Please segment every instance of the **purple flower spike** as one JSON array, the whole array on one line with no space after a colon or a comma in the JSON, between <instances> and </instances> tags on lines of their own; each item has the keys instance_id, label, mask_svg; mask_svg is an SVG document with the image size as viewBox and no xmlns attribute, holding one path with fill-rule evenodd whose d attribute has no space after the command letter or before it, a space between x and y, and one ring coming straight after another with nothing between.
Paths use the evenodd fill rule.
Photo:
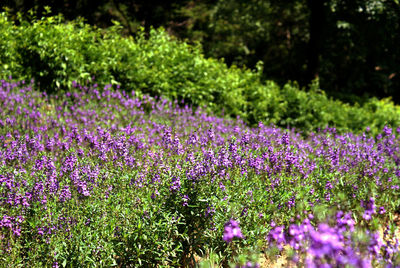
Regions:
<instances>
[{"instance_id":1,"label":"purple flower spike","mask_svg":"<svg viewBox=\"0 0 400 268\"><path fill-rule=\"evenodd\" d=\"M362 200L361 203L362 207L366 208L365 209L365 211L363 215L363 218L368 221L372 218L372 215L376 213L376 209L375 202L374 198L371 198L367 201Z\"/></svg>"},{"instance_id":2,"label":"purple flower spike","mask_svg":"<svg viewBox=\"0 0 400 268\"><path fill-rule=\"evenodd\" d=\"M234 221L236 220L231 219L230 221L225 224L223 239L225 241L228 243L230 243L235 237L238 238L244 238L244 237L239 226L238 222Z\"/></svg>"},{"instance_id":3,"label":"purple flower spike","mask_svg":"<svg viewBox=\"0 0 400 268\"><path fill-rule=\"evenodd\" d=\"M384 207L382 205L379 209L379 214L384 214L386 211Z\"/></svg>"}]
</instances>

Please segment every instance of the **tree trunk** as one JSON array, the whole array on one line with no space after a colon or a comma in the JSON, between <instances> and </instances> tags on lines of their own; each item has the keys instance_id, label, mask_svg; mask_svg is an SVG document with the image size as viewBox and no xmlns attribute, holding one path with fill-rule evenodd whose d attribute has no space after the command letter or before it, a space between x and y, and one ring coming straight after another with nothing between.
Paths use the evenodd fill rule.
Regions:
<instances>
[{"instance_id":1,"label":"tree trunk","mask_svg":"<svg viewBox=\"0 0 400 268\"><path fill-rule=\"evenodd\" d=\"M324 28L326 15L324 5L328 0L307 0L307 4L310 11L309 24L309 29L310 37L308 45L307 66L307 79L310 81L318 77L320 64L320 56L322 51L323 35Z\"/></svg>"}]
</instances>

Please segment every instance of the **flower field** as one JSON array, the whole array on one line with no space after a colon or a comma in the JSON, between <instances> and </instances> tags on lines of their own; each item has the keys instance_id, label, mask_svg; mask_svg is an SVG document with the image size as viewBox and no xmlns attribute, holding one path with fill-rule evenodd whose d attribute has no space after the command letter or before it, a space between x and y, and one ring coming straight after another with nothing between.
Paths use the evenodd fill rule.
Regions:
<instances>
[{"instance_id":1,"label":"flower field","mask_svg":"<svg viewBox=\"0 0 400 268\"><path fill-rule=\"evenodd\" d=\"M242 121L216 117L200 109L193 109L184 103L146 96L142 97L108 86L99 89L97 85L75 85L73 91L51 96L36 90L32 83L1 80L0 92L0 266L9 267L229 267L259 267L263 258L272 262L281 255L286 255L286 266L329 267L400 267L399 243L396 238L396 221L400 206L400 129L385 127L380 135L346 133L340 134L332 127L307 135L294 131L261 124L252 129Z\"/></svg>"}]
</instances>

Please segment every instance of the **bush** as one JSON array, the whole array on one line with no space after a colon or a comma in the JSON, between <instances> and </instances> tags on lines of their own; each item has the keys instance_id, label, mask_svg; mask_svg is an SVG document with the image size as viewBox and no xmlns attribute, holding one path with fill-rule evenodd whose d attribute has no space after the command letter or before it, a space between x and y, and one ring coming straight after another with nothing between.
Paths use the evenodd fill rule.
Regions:
<instances>
[{"instance_id":1,"label":"bush","mask_svg":"<svg viewBox=\"0 0 400 268\"><path fill-rule=\"evenodd\" d=\"M163 96L170 99L183 100L187 104L194 106L207 106L209 111L235 117L239 116L245 121L251 124L256 124L260 121L285 127L289 126L308 132L329 126L336 127L339 132L350 131L363 132L368 125L375 134L386 124L394 126L400 123L400 109L387 99L383 100L372 99L363 106L352 106L329 99L319 87L317 82L311 85L309 91L301 90L296 83L288 83L282 89L272 81L261 82L262 69L260 64L256 70L241 69L235 66L228 67L222 60L204 58L200 47L186 44L171 37L162 29L152 29L148 35L142 30L134 37L125 38L120 34L121 27L117 25L107 29L100 29L86 24L81 20L65 22L61 16L47 17L30 21L21 20L17 22L9 20L6 13L0 13L0 35L4 38L0 39L0 78L7 78L11 75L19 79L29 79L34 78L40 89L52 93L71 89L75 80L81 83L94 79L101 86L111 83L133 91L136 95L149 94L153 96Z\"/></svg>"}]
</instances>

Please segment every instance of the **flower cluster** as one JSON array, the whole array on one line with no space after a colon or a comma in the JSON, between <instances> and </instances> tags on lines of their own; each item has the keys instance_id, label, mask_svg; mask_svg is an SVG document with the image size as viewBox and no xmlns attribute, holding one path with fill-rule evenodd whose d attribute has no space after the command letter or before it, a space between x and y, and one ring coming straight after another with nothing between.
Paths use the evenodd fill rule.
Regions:
<instances>
[{"instance_id":1,"label":"flower cluster","mask_svg":"<svg viewBox=\"0 0 400 268\"><path fill-rule=\"evenodd\" d=\"M231 241L235 238L244 238L244 237L239 226L239 223L236 221L232 219L225 224L225 225L224 229L223 240L227 242L228 243L233 242Z\"/></svg>"},{"instance_id":2,"label":"flower cluster","mask_svg":"<svg viewBox=\"0 0 400 268\"><path fill-rule=\"evenodd\" d=\"M292 224L286 229L282 226L275 227L270 232L267 238L270 244L276 246L282 250L284 245L289 245L298 252L293 259L294 262L304 261L308 267L373 267L373 260L386 263L390 266L393 253L398 253L400 249L387 242L385 243L378 233L366 231L365 235L368 237L367 242L359 241L355 240L353 235L355 223L350 214L339 211L336 215L336 221L331 227L327 222L319 223L315 228L307 218L300 224ZM303 259L299 258L299 254L303 254ZM368 251L363 251L364 247Z\"/></svg>"},{"instance_id":3,"label":"flower cluster","mask_svg":"<svg viewBox=\"0 0 400 268\"><path fill-rule=\"evenodd\" d=\"M249 248L250 241L262 241L265 236L280 248L287 244L299 252L306 251L309 263L323 264L334 259L336 263L356 264L358 255L370 256L348 244L348 233L354 232L356 221L366 225L390 218L400 205L398 194L400 187L400 131L385 127L381 135L373 137L366 133L358 135L351 133L338 134L333 127L305 136L293 129L282 129L260 123L254 128L239 120L218 117L180 102L130 93L107 86L101 89L96 85L88 86L75 84L75 91L50 96L35 90L30 83L0 80L0 254L13 264L18 257L22 265L31 266L37 262L49 266L71 260L83 260L76 266L87 266L84 260L94 260L109 265L138 266L168 263L178 267L180 261L189 259L187 255L217 248L220 254L230 254L221 246L221 235L227 248L235 238L244 238L241 229L246 230L246 242L241 246ZM294 215L307 215L319 206L332 207L338 204L355 214L338 213L336 225L317 224L301 217L293 219ZM396 259L399 244L381 241L370 231L371 244L364 246L373 258Z\"/></svg>"}]
</instances>

